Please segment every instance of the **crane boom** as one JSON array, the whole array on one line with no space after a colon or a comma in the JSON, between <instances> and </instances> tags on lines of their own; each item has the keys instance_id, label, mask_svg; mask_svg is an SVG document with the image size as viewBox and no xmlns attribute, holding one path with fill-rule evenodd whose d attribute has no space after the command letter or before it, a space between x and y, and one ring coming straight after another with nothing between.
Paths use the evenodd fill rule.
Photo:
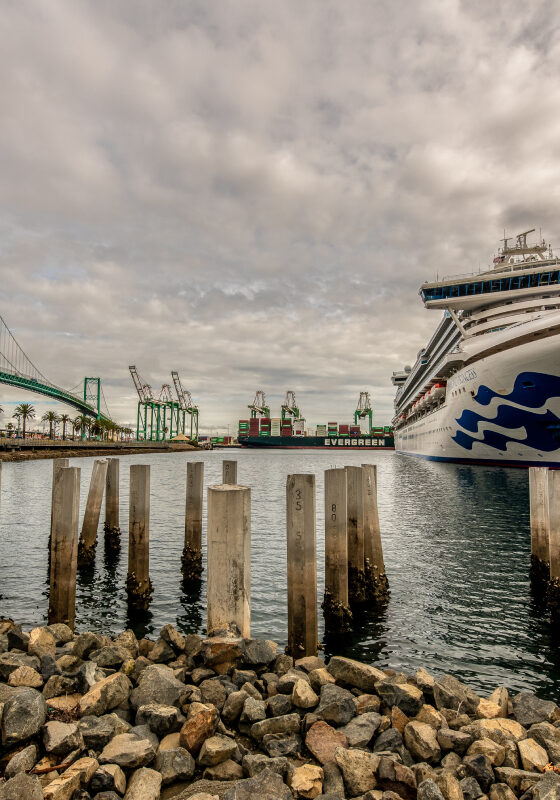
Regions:
<instances>
[{"instance_id":1,"label":"crane boom","mask_svg":"<svg viewBox=\"0 0 560 800\"><path fill-rule=\"evenodd\" d=\"M281 413L282 419L285 419L291 417L295 420L300 418L300 412L297 406L296 402L295 393L289 389L286 393L286 397L284 403L281 407Z\"/></svg>"},{"instance_id":2,"label":"crane boom","mask_svg":"<svg viewBox=\"0 0 560 800\"><path fill-rule=\"evenodd\" d=\"M172 371L171 374L181 410L185 410L192 414L194 410L198 410L197 406L193 404L191 393L183 387L179 375L177 371Z\"/></svg>"},{"instance_id":3,"label":"crane boom","mask_svg":"<svg viewBox=\"0 0 560 800\"><path fill-rule=\"evenodd\" d=\"M152 392L151 386L143 381L138 372L136 366L133 365L128 367L141 403L148 402L154 400Z\"/></svg>"},{"instance_id":4,"label":"crane boom","mask_svg":"<svg viewBox=\"0 0 560 800\"><path fill-rule=\"evenodd\" d=\"M254 402L247 407L251 410L251 417L255 418L259 416L266 417L270 417L270 408L267 406L265 393L261 390L257 390L253 401Z\"/></svg>"},{"instance_id":5,"label":"crane boom","mask_svg":"<svg viewBox=\"0 0 560 800\"><path fill-rule=\"evenodd\" d=\"M361 418L369 418L369 433L371 433L373 420L373 411L372 411L370 395L367 391L360 392L358 404L354 414L354 420L356 425Z\"/></svg>"}]
</instances>

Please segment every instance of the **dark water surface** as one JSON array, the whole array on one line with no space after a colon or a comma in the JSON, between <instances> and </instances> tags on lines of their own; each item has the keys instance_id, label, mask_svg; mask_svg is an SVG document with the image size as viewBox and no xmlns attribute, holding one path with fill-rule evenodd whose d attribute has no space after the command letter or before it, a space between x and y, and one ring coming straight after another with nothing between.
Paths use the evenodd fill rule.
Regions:
<instances>
[{"instance_id":1,"label":"dark water surface","mask_svg":"<svg viewBox=\"0 0 560 800\"><path fill-rule=\"evenodd\" d=\"M252 487L252 633L285 644L287 635L285 514L285 484L288 473L314 472L317 477L317 532L319 604L323 593L323 470L368 461L378 464L380 517L391 596L385 609L360 624L345 651L350 656L410 672L421 665L436 673L449 672L467 680L475 688L488 692L501 683L514 690L531 689L544 696L558 699L560 684L560 639L545 610L532 595L528 578L530 551L527 471L473 467L421 461L389 453L332 453L325 451L233 451L121 456L121 526L125 534L117 562L107 562L103 550L102 524L95 568L89 575L80 575L77 593L77 628L118 632L131 625L140 634L154 635L168 621L184 632L205 631L205 584L199 595L189 596L181 588L180 560L184 533L185 466L188 459L205 460L205 486L221 482L221 463L224 458L238 459L238 481ZM47 609L47 544L49 532L52 461L3 463L0 515L0 612L29 627L45 622ZM143 625L133 624L127 617L125 586L127 563L128 464L151 463L151 576L155 589L150 611ZM83 516L93 459L71 459L71 465L81 467L81 512Z\"/></svg>"}]
</instances>

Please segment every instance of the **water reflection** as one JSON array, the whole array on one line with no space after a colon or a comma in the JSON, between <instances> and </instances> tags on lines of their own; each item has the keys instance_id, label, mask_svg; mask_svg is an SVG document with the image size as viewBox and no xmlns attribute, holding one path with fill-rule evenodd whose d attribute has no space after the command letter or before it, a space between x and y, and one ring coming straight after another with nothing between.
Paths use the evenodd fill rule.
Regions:
<instances>
[{"instance_id":1,"label":"water reflection","mask_svg":"<svg viewBox=\"0 0 560 800\"><path fill-rule=\"evenodd\" d=\"M437 673L452 672L486 692L503 683L513 689L531 688L546 696L555 696L560 678L560 654L556 645L559 633L539 595L532 594L529 578L530 549L527 472L520 470L494 469L422 461L388 454L338 453L305 451L237 452L239 481L252 487L252 632L286 644L287 629L285 511L285 486L288 473L314 472L317 476L317 515L318 605L324 592L323 469L370 461L378 465L380 517L391 593L388 604L358 618L354 633L344 642L324 636L321 612L319 633L328 654L336 651L408 672L421 665ZM181 565L184 531L184 476L186 459L205 460L205 486L220 483L223 452L121 457L121 550L115 554L105 553L102 520L94 569L79 575L76 612L78 629L92 628L117 633L130 626L140 635L155 635L163 625L171 621L184 633L205 631L205 574L198 590L187 589L182 582ZM46 578L52 466L50 460L3 465L0 533L0 611L29 626L45 622L47 612ZM155 591L149 613L140 621L128 616L125 586L127 566L128 465L140 462L151 464L150 574ZM93 459L77 459L72 462L82 468L81 513L83 517Z\"/></svg>"}]
</instances>

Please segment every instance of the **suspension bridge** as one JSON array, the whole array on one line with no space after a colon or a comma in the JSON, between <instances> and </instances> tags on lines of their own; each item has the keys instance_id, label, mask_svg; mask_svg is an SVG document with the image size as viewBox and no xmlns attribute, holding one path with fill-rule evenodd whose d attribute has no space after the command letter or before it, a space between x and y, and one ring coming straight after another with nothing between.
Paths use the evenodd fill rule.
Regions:
<instances>
[{"instance_id":1,"label":"suspension bridge","mask_svg":"<svg viewBox=\"0 0 560 800\"><path fill-rule=\"evenodd\" d=\"M0 315L0 382L5 384L48 397L77 409L81 414L86 415L98 420L110 421L110 417L99 377L85 377L83 384L83 392L75 393L81 384L70 390L63 389L49 381L33 363L18 343L2 317Z\"/></svg>"}]
</instances>

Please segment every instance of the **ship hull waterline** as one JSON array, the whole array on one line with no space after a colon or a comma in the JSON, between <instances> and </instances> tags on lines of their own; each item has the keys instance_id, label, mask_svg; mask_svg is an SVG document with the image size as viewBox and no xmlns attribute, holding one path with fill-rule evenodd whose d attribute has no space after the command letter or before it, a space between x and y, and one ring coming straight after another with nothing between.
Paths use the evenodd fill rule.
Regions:
<instances>
[{"instance_id":1,"label":"ship hull waterline","mask_svg":"<svg viewBox=\"0 0 560 800\"><path fill-rule=\"evenodd\" d=\"M393 437L384 437L379 439L369 438L306 436L256 436L238 436L238 443L243 447L256 448L317 449L334 449L338 451L349 450L354 451L359 450L394 451Z\"/></svg>"}]
</instances>

